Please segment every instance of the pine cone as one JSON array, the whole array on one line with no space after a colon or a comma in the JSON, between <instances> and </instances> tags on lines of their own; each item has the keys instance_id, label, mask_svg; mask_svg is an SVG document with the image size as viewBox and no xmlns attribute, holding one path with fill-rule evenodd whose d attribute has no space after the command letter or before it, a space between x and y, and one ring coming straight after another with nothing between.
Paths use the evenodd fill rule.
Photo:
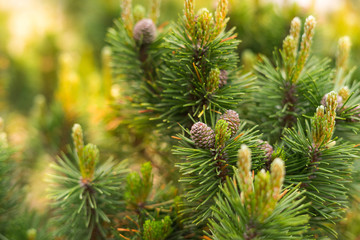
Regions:
<instances>
[{"instance_id":1,"label":"pine cone","mask_svg":"<svg viewBox=\"0 0 360 240\"><path fill-rule=\"evenodd\" d=\"M149 44L153 42L155 38L156 33L156 29L155 25L151 19L143 19L136 23L136 24L134 27L133 32L133 36L136 41L139 42L141 41L144 44Z\"/></svg>"},{"instance_id":2,"label":"pine cone","mask_svg":"<svg viewBox=\"0 0 360 240\"><path fill-rule=\"evenodd\" d=\"M339 110L343 105L343 99L339 94L337 97L337 110ZM328 105L326 104L327 98L329 94L325 94L322 99L321 101L321 105L323 105L325 107Z\"/></svg>"},{"instance_id":3,"label":"pine cone","mask_svg":"<svg viewBox=\"0 0 360 240\"><path fill-rule=\"evenodd\" d=\"M225 113L220 116L220 119L222 119L229 123L228 127L231 129L231 136L234 136L238 130L239 129L240 121L238 113L232 110L227 110Z\"/></svg>"},{"instance_id":4,"label":"pine cone","mask_svg":"<svg viewBox=\"0 0 360 240\"><path fill-rule=\"evenodd\" d=\"M265 159L263 160L270 161L271 161L272 154L273 152L273 148L267 141L259 140L258 142L262 145L259 145L259 148L265 152Z\"/></svg>"},{"instance_id":5,"label":"pine cone","mask_svg":"<svg viewBox=\"0 0 360 240\"><path fill-rule=\"evenodd\" d=\"M214 147L215 139L215 134L213 130L205 124L201 122L198 122L194 124L193 125L190 132L191 138L194 142L196 146L200 148L209 149Z\"/></svg>"},{"instance_id":6,"label":"pine cone","mask_svg":"<svg viewBox=\"0 0 360 240\"><path fill-rule=\"evenodd\" d=\"M219 88L220 88L227 84L228 74L229 73L225 70L220 70L220 75L219 84Z\"/></svg>"}]
</instances>

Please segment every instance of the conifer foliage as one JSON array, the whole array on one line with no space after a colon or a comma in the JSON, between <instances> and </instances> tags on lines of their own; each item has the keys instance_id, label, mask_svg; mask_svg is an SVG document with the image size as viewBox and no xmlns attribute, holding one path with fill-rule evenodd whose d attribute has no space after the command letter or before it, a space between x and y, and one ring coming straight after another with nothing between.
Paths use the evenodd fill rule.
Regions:
<instances>
[{"instance_id":1,"label":"conifer foliage","mask_svg":"<svg viewBox=\"0 0 360 240\"><path fill-rule=\"evenodd\" d=\"M349 183L352 182L353 166L354 161L358 161L359 155L358 146L354 136L358 131L357 109L360 103L358 89L348 87L355 86L359 83L351 78L352 72L346 73L346 58L348 57L350 44L348 38L342 38L339 42L337 63L334 69L330 68L328 60L317 60L309 54L315 26L315 19L311 16L305 20L304 32L299 43L301 21L295 17L291 23L290 34L285 38L282 49L274 54L275 67L268 58L263 57L255 69L258 79L259 92L254 95L254 106L252 114L265 113L261 118L255 117L267 140L282 147L286 169L285 185L300 185L306 202L310 204L308 209L310 229L306 235L311 238L315 236L330 237L338 237L334 227L337 222L344 217L344 213L349 205L349 199L359 194L349 190Z\"/></svg>"},{"instance_id":2,"label":"conifer foliage","mask_svg":"<svg viewBox=\"0 0 360 240\"><path fill-rule=\"evenodd\" d=\"M159 26L158 21L160 4L160 0L155 0L151 1L151 8L147 14L144 7L138 5L133 9L132 0L122 1L122 9L121 18L115 21L115 27L109 30L107 40L111 46L113 74L119 79L126 80L128 87L125 93L128 97L129 105L142 113L141 116L136 116L130 111L129 116L126 120L129 125L138 128L148 122L149 116L153 117L154 105L159 102L161 92L161 88L158 83L161 67L163 63L162 58L166 50L161 47L164 41L164 33L166 32L163 25ZM134 119L138 120L134 124Z\"/></svg>"},{"instance_id":3,"label":"conifer foliage","mask_svg":"<svg viewBox=\"0 0 360 240\"><path fill-rule=\"evenodd\" d=\"M259 107L254 107L254 117L259 124L263 128L267 138L272 141L277 141L282 137L284 129L294 127L299 116L306 115L312 115L316 107L319 103L321 99L326 93L331 91L331 82L328 78L332 75L328 60L323 60L313 59L309 57L313 37L315 29L316 21L314 17L310 16L305 20L304 32L300 40L301 20L295 17L291 23L290 33L285 39L283 43L283 48L280 52L274 51L274 58L275 66L273 66L270 60L266 57L262 57L261 62L256 68L256 72L258 77L258 85L260 90L254 99ZM258 112L263 112L261 118L256 117ZM267 99L267 101L262 100Z\"/></svg>"},{"instance_id":4,"label":"conifer foliage","mask_svg":"<svg viewBox=\"0 0 360 240\"><path fill-rule=\"evenodd\" d=\"M111 216L115 210L125 209L123 202L124 182L126 174L126 162L117 163L110 159L100 163L99 149L94 145L90 143L84 146L84 141L82 129L79 124L75 124L72 133L74 148L73 154L69 156L63 155L58 158L57 164L51 165L55 173L50 176L51 186L49 194L51 199L53 199L53 206L55 210L53 220L56 227L58 236L65 236L69 239L105 239L111 229L105 226L111 226Z\"/></svg>"},{"instance_id":5,"label":"conifer foliage","mask_svg":"<svg viewBox=\"0 0 360 240\"><path fill-rule=\"evenodd\" d=\"M213 239L303 239L302 238L307 229L308 216L306 213L306 205L302 204L304 198L298 190L298 185L288 192L288 189L282 191L282 184L284 180L285 170L284 163L280 158L276 158L271 165L271 173L260 170L255 177L251 173L251 154L250 150L246 145L242 145L238 153L238 168L234 168L234 179L228 178L226 184L222 187L215 201L216 203L213 208L214 212L214 216L210 221L210 229ZM277 230L282 229L282 231Z\"/></svg>"},{"instance_id":6,"label":"conifer foliage","mask_svg":"<svg viewBox=\"0 0 360 240\"><path fill-rule=\"evenodd\" d=\"M204 114L208 115L208 112L214 110L224 110L237 107L243 94L249 91L247 87L251 81L250 75L240 75L237 66L239 61L236 52L237 45L239 44L233 29L226 31L226 24L228 20L226 16L228 9L228 1L224 0L219 1L214 16L209 10L202 8L195 14L194 0L189 0L185 2L184 17L178 23L174 25L165 39L166 42L165 47L170 50L164 57L164 64L166 67L159 82L163 88L161 103L158 108L162 113L161 117L172 125L177 122L189 128L192 122L187 116L188 114L196 120Z\"/></svg>"},{"instance_id":7,"label":"conifer foliage","mask_svg":"<svg viewBox=\"0 0 360 240\"><path fill-rule=\"evenodd\" d=\"M310 223L314 231L319 235L319 228L326 230L329 234L336 235L336 233L330 226L340 220L349 203L348 198L350 193L348 184L351 182L352 167L354 160L358 158L357 151L352 144L341 141L335 142L332 137L334 131L337 105L337 94L334 92L330 92L327 98L325 110L322 105L318 107L314 116L311 120L311 126L307 122L305 131L299 123L296 130L286 129L285 145L288 153L292 157L287 160L287 180L291 183L302 182L301 187L306 190L307 201L311 202L309 209L311 218Z\"/></svg>"},{"instance_id":8,"label":"conifer foliage","mask_svg":"<svg viewBox=\"0 0 360 240\"><path fill-rule=\"evenodd\" d=\"M155 37L157 31L152 19L142 18L132 29L133 19L131 9L131 1L124 1L122 19L116 22L116 28L109 31L108 39L113 51L114 73L130 82L134 80L134 87L138 96L144 96L132 101L137 103L142 113L149 114L149 119L155 121L160 126L170 127L175 126L179 123L189 128L192 122L188 115L197 120L205 113L215 110L223 110L236 107L243 94L249 91L249 84L253 79L248 75L239 75L238 64L238 57L236 50L238 43L234 29L226 31L228 1L220 0L214 14L204 8L200 9L195 15L194 0L185 1L184 17L176 24L172 24L166 34L159 34Z\"/></svg>"},{"instance_id":9,"label":"conifer foliage","mask_svg":"<svg viewBox=\"0 0 360 240\"><path fill-rule=\"evenodd\" d=\"M12 217L10 216L16 213L14 211L16 207L17 194L14 191L14 182L12 176L15 170L15 166L10 157L12 152L8 145L7 136L4 130L4 122L2 118L0 118L0 233L0 237L3 237L1 233L5 233L9 224L8 219Z\"/></svg>"},{"instance_id":10,"label":"conifer foliage","mask_svg":"<svg viewBox=\"0 0 360 240\"><path fill-rule=\"evenodd\" d=\"M105 160L95 144L85 142L84 133L79 123L73 126L71 135L73 144L66 153L62 153L51 165L52 169L48 177L49 186L48 195L51 202L51 214L50 229L53 239L86 240L104 239L137 240L161 240L212 239L217 240L284 239L341 239L336 225L343 220L353 201L359 198L358 170L354 163L359 163L360 97L360 82L352 78L353 70L348 70L347 62L350 51L350 39L346 37L340 39L334 68L329 59L320 60L310 54L317 21L313 16L306 17L303 28L301 19L296 17L291 21L289 33L285 38L281 50L275 50L272 59L261 55L252 73L242 73L236 49L239 43L234 29L227 29L228 0L218 0L214 13L204 8L195 12L195 0L185 0L183 13L177 22L169 24L159 23L160 0L152 0L148 10L139 5L132 7L132 0L123 0L121 16L108 32L107 41L111 47L113 75L126 83L126 108L117 102L113 103L115 111L121 108L125 125L141 129L144 136L154 133L155 145L171 145L175 161L164 153L159 159L139 164L132 159L120 161L110 158ZM9 196L13 188L11 156L0 117L0 231L6 226L3 216L12 215L16 200ZM179 178L172 182L165 182L161 172L162 159L178 170ZM28 239L36 239L36 232L29 230ZM173 140L164 144L165 136L170 134ZM7 239L0 233L0 239Z\"/></svg>"},{"instance_id":11,"label":"conifer foliage","mask_svg":"<svg viewBox=\"0 0 360 240\"><path fill-rule=\"evenodd\" d=\"M160 35L154 34L158 28L136 8L131 13L129 1L124 1L124 7L120 24L109 32L109 41L112 46L115 74L123 73L123 78L130 81L132 72L136 72L140 81L130 86L140 90L139 96L149 96L137 99L142 113L146 113L146 121L155 121L158 127L172 128L172 132L182 130L181 134L172 137L178 141L173 150L173 154L181 159L176 163L181 175L179 182L183 194L176 207L169 239L205 238L218 239L311 239L319 237L337 238L335 224L343 218L351 198L357 194L349 190L353 172L353 163L360 157L354 138L359 128L359 103L358 82L352 79L352 71L346 71L350 45L348 38L341 38L335 68L332 68L329 59L320 60L310 54L317 21L312 15L306 18L303 28L301 19L296 17L291 21L289 35L284 39L282 49L274 51L273 60L262 55L254 71L256 79L250 74L240 74L238 58L235 51L239 41L233 29L226 29L228 1L219 0L215 12L202 8L195 13L194 0L185 0L183 15L177 23L173 23ZM152 221L154 228L165 228L167 220L163 216ZM151 224L140 217L139 232L144 231ZM126 71L125 57L134 63L130 71ZM144 68L140 63L150 59L151 68ZM144 201L134 201L133 209L139 208ZM134 28L132 19L137 19ZM158 223L163 223L161 227L156 227Z\"/></svg>"},{"instance_id":12,"label":"conifer foliage","mask_svg":"<svg viewBox=\"0 0 360 240\"><path fill-rule=\"evenodd\" d=\"M254 149L253 151L258 153L259 157L254 158L254 169L261 167L261 159L264 157L258 147L258 140L257 132L253 129L245 129L245 123L241 123L236 113L232 110L228 110L221 116L212 115L209 122L212 128L204 123L198 122L194 124L191 131L184 131L188 134L177 136L181 139L180 146L175 146L174 154L182 157L184 161L178 163L182 177L179 181L185 186L185 207L182 211L185 217L189 222L204 223L211 214L212 211L210 207L213 205L215 195L220 191L219 187L225 182L227 176L232 176L234 169L230 166L235 166L237 161L237 152L241 144L245 144ZM208 141L211 137L214 145L210 146L197 143L202 140ZM205 127L199 130L200 134L192 130L200 124ZM230 120L227 115L231 113L235 119ZM205 134L210 130L214 133L209 136ZM232 135L232 129L236 129L236 132ZM185 135L189 134L193 141Z\"/></svg>"}]
</instances>

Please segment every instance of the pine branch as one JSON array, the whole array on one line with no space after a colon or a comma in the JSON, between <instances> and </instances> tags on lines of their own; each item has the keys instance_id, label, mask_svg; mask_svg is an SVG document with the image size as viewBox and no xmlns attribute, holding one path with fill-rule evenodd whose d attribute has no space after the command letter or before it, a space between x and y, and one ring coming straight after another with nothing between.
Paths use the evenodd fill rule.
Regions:
<instances>
[{"instance_id":1,"label":"pine branch","mask_svg":"<svg viewBox=\"0 0 360 240\"><path fill-rule=\"evenodd\" d=\"M353 144L346 143L339 139L336 142L330 138L333 132L333 128L329 124L329 116L334 115L335 109L332 110L332 114L328 113L330 107L328 107L323 118L317 112L312 121L312 128L307 121L305 130L298 121L297 128L291 129L286 129L284 138L285 150L290 158L285 162L287 171L286 180L286 184L297 184L301 182L301 187L305 189L306 202L311 202L310 209L310 224L312 228L311 234L323 235L327 234L335 236L338 234L330 227L341 219L348 205L349 190L348 185L351 181L352 165L355 159L358 158L358 151L354 148ZM318 108L318 112L324 111L324 108ZM336 101L336 96L335 94L332 101ZM333 123L335 123L335 119L332 119Z\"/></svg>"},{"instance_id":2,"label":"pine branch","mask_svg":"<svg viewBox=\"0 0 360 240\"><path fill-rule=\"evenodd\" d=\"M335 135L343 138L350 141L356 141L357 137L356 136L360 129L360 94L359 90L360 84L359 82L353 79L354 68L347 72L347 64L351 43L349 37L341 37L339 41L337 53L335 73L334 84L333 90L338 93L337 122L337 129ZM325 106L325 102L327 97L327 93L322 99L321 104Z\"/></svg>"},{"instance_id":3,"label":"pine branch","mask_svg":"<svg viewBox=\"0 0 360 240\"><path fill-rule=\"evenodd\" d=\"M124 197L126 202L126 212L121 213L124 217L123 221L117 226L117 230L122 238L120 239L150 239L162 239L166 236L166 239L186 239L185 237L189 232L193 232L191 226L184 227L179 216L179 205L180 200L177 196L177 191L172 184L168 184L160 189L158 189L154 194L152 167L149 161L141 166L140 174L136 172L132 172L127 176L127 180Z\"/></svg>"},{"instance_id":4,"label":"pine branch","mask_svg":"<svg viewBox=\"0 0 360 240\"><path fill-rule=\"evenodd\" d=\"M293 25L290 34L284 41L283 49L278 54L276 50L273 57L275 64L274 66L268 58L262 57L260 62L255 68L258 79L256 85L260 88L254 97L255 106L252 110L252 117L256 122L260 124L260 128L264 130L265 137L272 142L280 142L284 129L294 127L298 118L303 115L312 115L315 107L319 104L323 95L328 92L333 88L333 83L330 81L332 74L331 68L329 66L329 60L325 59L320 61L316 59L308 57L310 49L313 32L313 19L309 17L305 25L306 30L303 36L302 47L297 53L297 43L293 36L297 32L293 28L298 25L297 21L293 20ZM263 113L260 119L258 116L259 112Z\"/></svg>"},{"instance_id":5,"label":"pine branch","mask_svg":"<svg viewBox=\"0 0 360 240\"><path fill-rule=\"evenodd\" d=\"M159 85L164 89L162 95L162 102L158 106L160 112L164 112L159 116L173 127L177 123L190 128L191 120L187 118L188 113L196 120L204 114L208 115L211 110L218 109L223 110L236 107L240 102L244 94L250 90L249 87L253 78L249 75L244 75L240 76L237 70L238 58L236 51L239 41L235 39L234 29L222 32L218 34L207 32L204 21L208 19L212 25L212 15L206 10L202 10L194 17L191 10L185 9L186 17L186 22L181 21L172 27L172 32L166 38L166 46L169 50L169 54L165 55L164 60L166 67ZM220 70L221 75L213 75ZM196 27L191 26L190 22L194 22Z\"/></svg>"},{"instance_id":6,"label":"pine branch","mask_svg":"<svg viewBox=\"0 0 360 240\"><path fill-rule=\"evenodd\" d=\"M9 223L12 216L16 214L15 210L17 206L19 198L18 190L15 187L14 175L15 171L15 167L14 161L10 158L13 151L9 148L6 134L3 130L3 120L0 116L0 232L6 234Z\"/></svg>"},{"instance_id":7,"label":"pine branch","mask_svg":"<svg viewBox=\"0 0 360 240\"><path fill-rule=\"evenodd\" d=\"M131 2L127 1L127 5L123 7L123 12L127 13L115 22L115 27L108 30L107 40L111 47L112 53L112 63L113 73L116 79L125 80L127 88L125 93L130 96L128 99L132 109L136 108L137 112L130 112L124 122L132 127L141 128L148 125L149 118L154 117L154 104L159 102L161 89L158 85L157 81L159 78L159 71L162 64L161 57L166 50L162 46L163 39L166 31L162 32L161 28L156 26L153 22L158 16L159 1L154 1L152 6L151 15L152 20L146 17L143 9L135 8L134 13L137 18L134 27L132 17ZM142 112L140 117L137 113Z\"/></svg>"},{"instance_id":8,"label":"pine branch","mask_svg":"<svg viewBox=\"0 0 360 240\"><path fill-rule=\"evenodd\" d=\"M64 154L58 158L58 163L52 165L55 174L50 175L51 188L49 191L50 197L53 201L52 205L54 210L53 224L57 227L55 235L60 236L65 236L69 239L105 239L109 231L104 225L106 223L111 223L111 216L114 210L118 210L123 208L123 199L122 195L123 183L126 172L126 162L116 163L110 159L102 163L98 163L98 151L95 145L89 145L84 146L81 127L76 124L73 129L73 136L75 148L75 152L67 156Z\"/></svg>"},{"instance_id":9,"label":"pine branch","mask_svg":"<svg viewBox=\"0 0 360 240\"><path fill-rule=\"evenodd\" d=\"M199 127L199 123L194 124L191 131L185 130L185 134L176 135L181 139L179 145L174 147L174 154L181 157L184 161L177 164L180 169L182 176L180 180L184 187L186 201L182 212L187 223L195 223L200 225L206 223L207 219L212 213L211 207L214 203L214 198L219 191L227 176L232 176L233 172L232 166L236 165L237 159L237 152L242 144L247 144L259 156L254 159L253 169L256 170L264 164L263 160L264 158L263 152L259 146L257 132L253 129L245 130L245 124L239 121L233 135L229 138L223 135L224 131L227 132L230 128L215 131L215 134L211 134L211 131L204 127ZM220 122L226 121L228 123L233 123L237 122L228 117L226 117L217 121L216 126ZM207 121L212 124L212 129L215 129L216 115ZM212 141L212 144L201 144L202 141ZM220 144L215 145L216 138ZM234 114L232 119L237 119ZM191 138L185 136L189 134ZM206 134L210 131L210 135ZM228 113L224 113L223 116Z\"/></svg>"},{"instance_id":10,"label":"pine branch","mask_svg":"<svg viewBox=\"0 0 360 240\"><path fill-rule=\"evenodd\" d=\"M213 216L209 222L212 239L241 239L245 240L252 239L303 239L308 227L307 224L309 218L306 213L306 208L308 206L303 204L304 199L303 192L298 192L299 184L290 190L281 191L284 174L284 164L282 160L278 159L274 160L271 166L271 174L263 170L257 173L255 178L250 174L251 166L251 159L249 149L243 145L239 151L239 156L238 169L234 167L234 178L228 178L225 185L221 187L221 192L218 193L213 208Z\"/></svg>"}]
</instances>

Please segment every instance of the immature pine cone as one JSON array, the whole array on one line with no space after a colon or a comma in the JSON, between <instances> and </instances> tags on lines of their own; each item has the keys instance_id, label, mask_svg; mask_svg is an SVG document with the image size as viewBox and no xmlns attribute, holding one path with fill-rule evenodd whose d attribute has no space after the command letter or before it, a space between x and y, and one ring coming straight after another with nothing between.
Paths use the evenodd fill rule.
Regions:
<instances>
[{"instance_id":1,"label":"immature pine cone","mask_svg":"<svg viewBox=\"0 0 360 240\"><path fill-rule=\"evenodd\" d=\"M265 151L265 160L267 161L271 161L272 154L273 152L273 148L267 141L259 140L258 142L262 145L259 145L259 148L264 151Z\"/></svg>"},{"instance_id":2,"label":"immature pine cone","mask_svg":"<svg viewBox=\"0 0 360 240\"><path fill-rule=\"evenodd\" d=\"M339 110L343 105L343 98L339 95L337 95L337 110ZM327 103L327 98L329 94L325 94L322 99L321 102L321 104L325 107L327 106L326 101Z\"/></svg>"},{"instance_id":3,"label":"immature pine cone","mask_svg":"<svg viewBox=\"0 0 360 240\"><path fill-rule=\"evenodd\" d=\"M240 121L238 113L232 110L227 110L225 113L220 116L220 119L222 119L229 123L228 127L231 129L231 136L234 136L238 130L239 129Z\"/></svg>"},{"instance_id":4,"label":"immature pine cone","mask_svg":"<svg viewBox=\"0 0 360 240\"><path fill-rule=\"evenodd\" d=\"M194 142L196 146L200 148L209 149L214 147L215 139L215 134L213 130L205 124L201 122L198 122L194 124L193 125L190 132L191 138Z\"/></svg>"},{"instance_id":5,"label":"immature pine cone","mask_svg":"<svg viewBox=\"0 0 360 240\"><path fill-rule=\"evenodd\" d=\"M219 84L219 88L220 88L227 84L228 74L229 73L225 70L220 70L220 75Z\"/></svg>"},{"instance_id":6,"label":"immature pine cone","mask_svg":"<svg viewBox=\"0 0 360 240\"><path fill-rule=\"evenodd\" d=\"M151 19L143 19L136 23L136 24L134 27L133 32L133 36L134 38L137 42L142 41L143 44L149 44L153 42L155 38L156 33L156 29L155 25Z\"/></svg>"}]
</instances>

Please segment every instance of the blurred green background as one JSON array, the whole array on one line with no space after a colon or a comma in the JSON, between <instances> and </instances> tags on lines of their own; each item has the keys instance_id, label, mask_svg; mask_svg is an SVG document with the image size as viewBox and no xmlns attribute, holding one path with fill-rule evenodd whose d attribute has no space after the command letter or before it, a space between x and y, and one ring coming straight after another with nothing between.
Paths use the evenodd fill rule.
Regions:
<instances>
[{"instance_id":1,"label":"blurred green background","mask_svg":"<svg viewBox=\"0 0 360 240\"><path fill-rule=\"evenodd\" d=\"M125 101L122 91L127 88L126 83L115 82L111 74L109 49L106 48L106 32L112 25L114 19L120 16L120 0L91 0L85 1L63 0L0 0L0 115L4 120L9 143L15 150L13 158L19 168L17 178L26 186L24 202L26 209L46 214L47 210L46 186L44 179L49 170L49 163L55 160L57 155L69 144L71 127L76 121L84 126L87 141L97 144L105 156L113 155L118 159L131 159L134 163L150 159L156 163L166 147L153 141L156 136L152 138L122 125L122 120L127 111L126 106L120 111L111 107L114 102L121 103ZM323 0L294 1L286 0L271 1L259 0L229 0L230 27L235 26L241 43L238 50L241 62L246 71L251 71L259 53L270 57L274 48L279 48L288 32L290 20L297 15L303 19L309 15L314 15L318 21L313 48L313 53L321 57L335 58L337 42L340 37L347 35L351 38L352 46L349 66L356 66L360 60L360 0L329 1ZM182 13L183 0L162 0L160 22L169 23L177 20ZM196 8L206 7L213 10L217 1L208 0L196 0ZM148 6L150 1L133 0L133 5L140 4ZM360 79L360 72L356 70L355 77ZM357 225L350 214L349 219L355 223L350 228Z\"/></svg>"}]
</instances>

